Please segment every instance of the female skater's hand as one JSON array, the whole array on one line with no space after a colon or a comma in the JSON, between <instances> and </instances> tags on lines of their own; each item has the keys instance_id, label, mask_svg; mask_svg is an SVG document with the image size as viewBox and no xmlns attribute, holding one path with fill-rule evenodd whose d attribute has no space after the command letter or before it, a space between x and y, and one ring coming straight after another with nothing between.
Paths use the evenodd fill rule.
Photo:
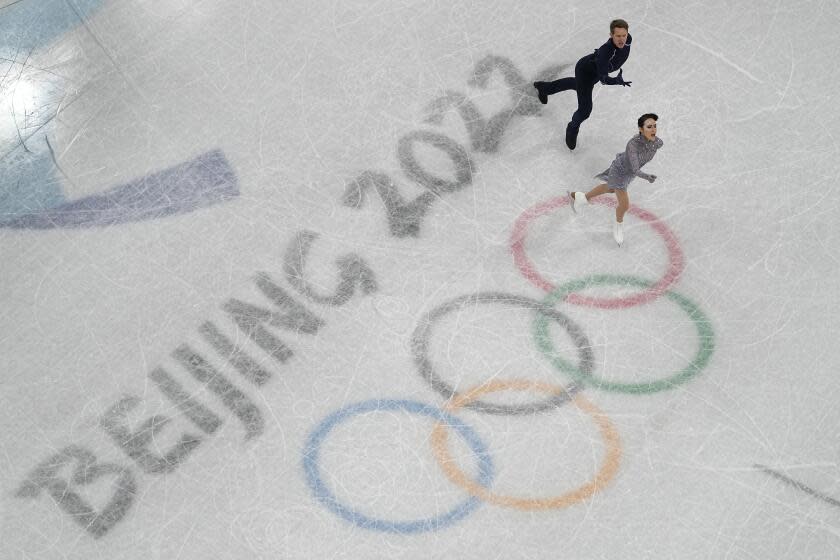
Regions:
<instances>
[{"instance_id":1,"label":"female skater's hand","mask_svg":"<svg viewBox=\"0 0 840 560\"><path fill-rule=\"evenodd\" d=\"M649 176L648 174L648 180L650 183L654 183L654 182L657 178L657 176L655 175L650 174Z\"/></svg>"}]
</instances>

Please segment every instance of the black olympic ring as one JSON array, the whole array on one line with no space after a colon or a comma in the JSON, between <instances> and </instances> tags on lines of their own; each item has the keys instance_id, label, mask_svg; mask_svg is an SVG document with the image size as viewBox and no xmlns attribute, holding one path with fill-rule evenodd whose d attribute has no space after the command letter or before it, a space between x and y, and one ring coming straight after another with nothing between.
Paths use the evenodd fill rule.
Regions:
<instances>
[{"instance_id":1,"label":"black olympic ring","mask_svg":"<svg viewBox=\"0 0 840 560\"><path fill-rule=\"evenodd\" d=\"M457 297L440 305L425 315L412 335L412 353L421 376L439 393L446 399L458 398L460 394L437 374L428 354L431 331L434 323L447 314L471 304L488 303L502 303L532 309L553 320L566 329L578 349L579 363L577 367L583 372L591 373L594 367L594 356L589 339L580 327L564 314L547 306L538 300L503 292L481 292ZM516 405L493 404L477 399L463 406L473 410L496 415L525 415L557 408L571 399L581 388L576 384L571 384L561 393L544 400Z\"/></svg>"}]
</instances>

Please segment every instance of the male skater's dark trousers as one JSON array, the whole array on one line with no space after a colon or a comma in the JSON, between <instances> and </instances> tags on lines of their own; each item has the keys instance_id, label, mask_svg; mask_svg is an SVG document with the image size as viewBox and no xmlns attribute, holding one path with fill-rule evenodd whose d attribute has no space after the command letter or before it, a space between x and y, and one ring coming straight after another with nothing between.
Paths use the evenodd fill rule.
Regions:
<instances>
[{"instance_id":1,"label":"male skater's dark trousers","mask_svg":"<svg viewBox=\"0 0 840 560\"><path fill-rule=\"evenodd\" d=\"M598 81L594 53L580 58L575 67L575 76L564 78L550 82L542 82L540 90L547 95L572 89L576 91L578 103L578 108L572 116L571 125L576 131L592 112L592 94L594 86Z\"/></svg>"}]
</instances>

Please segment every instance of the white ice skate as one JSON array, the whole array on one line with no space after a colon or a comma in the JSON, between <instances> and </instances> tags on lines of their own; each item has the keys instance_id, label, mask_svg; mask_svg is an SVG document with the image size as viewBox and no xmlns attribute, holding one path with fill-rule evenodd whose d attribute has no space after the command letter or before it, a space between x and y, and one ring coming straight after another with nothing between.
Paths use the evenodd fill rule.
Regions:
<instances>
[{"instance_id":1,"label":"white ice skate","mask_svg":"<svg viewBox=\"0 0 840 560\"><path fill-rule=\"evenodd\" d=\"M621 246L623 242L624 238L623 231L623 223L619 222L615 222L613 229L613 236L618 245Z\"/></svg>"},{"instance_id":2,"label":"white ice skate","mask_svg":"<svg viewBox=\"0 0 840 560\"><path fill-rule=\"evenodd\" d=\"M579 192L569 192L570 204L573 212L578 213L578 209L589 203L586 198L585 193Z\"/></svg>"}]
</instances>

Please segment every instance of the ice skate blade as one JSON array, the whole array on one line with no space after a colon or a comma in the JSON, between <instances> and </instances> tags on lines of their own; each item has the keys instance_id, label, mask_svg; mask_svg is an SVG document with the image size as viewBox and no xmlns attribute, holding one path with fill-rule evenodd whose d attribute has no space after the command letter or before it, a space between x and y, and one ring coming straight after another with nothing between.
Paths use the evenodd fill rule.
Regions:
<instances>
[{"instance_id":1,"label":"ice skate blade","mask_svg":"<svg viewBox=\"0 0 840 560\"><path fill-rule=\"evenodd\" d=\"M589 204L584 193L575 191L576 192L569 191L568 195L570 199L570 205L572 209L575 213L579 213L578 209L584 205Z\"/></svg>"},{"instance_id":2,"label":"ice skate blade","mask_svg":"<svg viewBox=\"0 0 840 560\"><path fill-rule=\"evenodd\" d=\"M624 240L622 224L616 223L613 229L613 235L614 239L620 248L622 245Z\"/></svg>"}]
</instances>

